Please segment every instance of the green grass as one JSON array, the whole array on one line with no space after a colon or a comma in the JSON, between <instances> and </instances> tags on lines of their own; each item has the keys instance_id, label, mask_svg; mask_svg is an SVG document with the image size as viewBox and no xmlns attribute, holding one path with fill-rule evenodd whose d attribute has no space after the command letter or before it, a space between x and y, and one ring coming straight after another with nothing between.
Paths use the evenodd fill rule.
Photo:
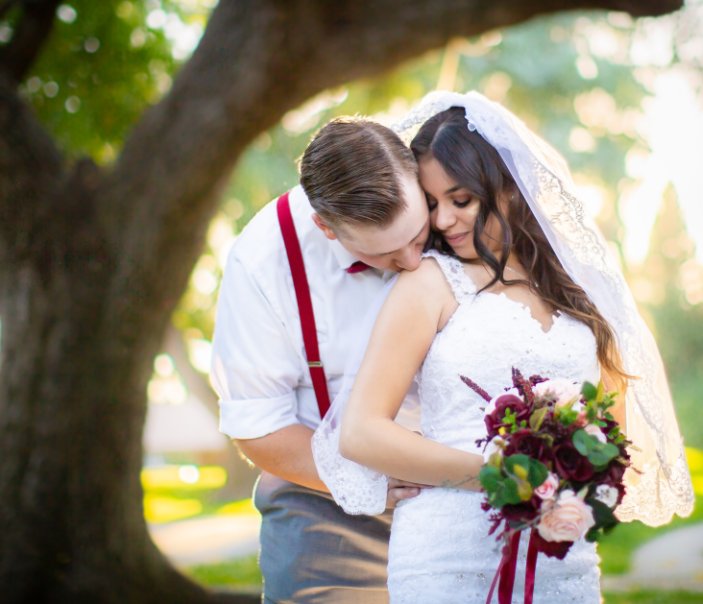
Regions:
<instances>
[{"instance_id":1,"label":"green grass","mask_svg":"<svg viewBox=\"0 0 703 604\"><path fill-rule=\"evenodd\" d=\"M159 524L191 518L221 514L235 514L244 513L245 508L255 513L247 499L243 502L225 503L220 499L220 490L226 481L226 471L218 466L196 466L188 464L179 465L174 464L160 467L146 468L142 469L142 483L144 490L144 505L145 517L149 523Z\"/></svg>"},{"instance_id":2,"label":"green grass","mask_svg":"<svg viewBox=\"0 0 703 604\"><path fill-rule=\"evenodd\" d=\"M692 593L676 591L667 591L663 592L653 591L636 591L624 593L604 593L604 604L700 604L703 600L703 594L699 593Z\"/></svg>"},{"instance_id":3,"label":"green grass","mask_svg":"<svg viewBox=\"0 0 703 604\"><path fill-rule=\"evenodd\" d=\"M197 473L185 474L186 482L178 470L180 466L174 465L165 467L144 469L142 473L142 482L144 489L144 501L145 517L150 523L159 524L214 515L226 515L237 516L258 514L253 505L251 499L227 502L222 501L219 491L224 482L223 469L211 466L199 467ZM262 579L256 555L221 563L195 566L182 569L184 573L198 582L209 587L228 587L256 591L260 589ZM185 465L189 469L194 466Z\"/></svg>"},{"instance_id":4,"label":"green grass","mask_svg":"<svg viewBox=\"0 0 703 604\"><path fill-rule=\"evenodd\" d=\"M216 564L196 566L185 569L185 573L202 584L212 587L232 587L259 588L262 580L256 554L242 559Z\"/></svg>"}]
</instances>

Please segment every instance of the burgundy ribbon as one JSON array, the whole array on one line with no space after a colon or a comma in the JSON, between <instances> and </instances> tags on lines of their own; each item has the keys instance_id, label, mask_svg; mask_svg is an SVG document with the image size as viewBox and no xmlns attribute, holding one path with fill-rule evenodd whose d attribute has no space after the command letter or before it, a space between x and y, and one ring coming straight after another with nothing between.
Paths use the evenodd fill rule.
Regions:
<instances>
[{"instance_id":1,"label":"burgundy ribbon","mask_svg":"<svg viewBox=\"0 0 703 604\"><path fill-rule=\"evenodd\" d=\"M508 541L503 547L501 560L490 587L486 604L491 603L496 586L498 586L498 604L512 604L512 599L521 531L514 531L510 536ZM524 600L524 604L532 604L534 591L537 558L539 552L537 541L534 537L534 529L532 529L529 542L526 565Z\"/></svg>"},{"instance_id":2,"label":"burgundy ribbon","mask_svg":"<svg viewBox=\"0 0 703 604\"><path fill-rule=\"evenodd\" d=\"M537 539L535 538L535 529L532 529L530 536L527 555L526 566L525 585L524 604L532 604L535 583L536 567L537 559L539 551Z\"/></svg>"}]
</instances>

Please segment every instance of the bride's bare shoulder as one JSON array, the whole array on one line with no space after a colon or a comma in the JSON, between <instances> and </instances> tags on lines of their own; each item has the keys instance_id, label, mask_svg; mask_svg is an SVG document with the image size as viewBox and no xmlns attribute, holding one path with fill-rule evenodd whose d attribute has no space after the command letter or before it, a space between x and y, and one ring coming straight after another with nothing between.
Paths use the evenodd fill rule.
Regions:
<instances>
[{"instance_id":1,"label":"bride's bare shoulder","mask_svg":"<svg viewBox=\"0 0 703 604\"><path fill-rule=\"evenodd\" d=\"M430 299L436 302L444 302L453 298L451 289L437 261L433 257L429 256L422 259L418 268L412 271L404 271L399 275L398 282L398 288L406 295L418 296L425 299Z\"/></svg>"}]
</instances>

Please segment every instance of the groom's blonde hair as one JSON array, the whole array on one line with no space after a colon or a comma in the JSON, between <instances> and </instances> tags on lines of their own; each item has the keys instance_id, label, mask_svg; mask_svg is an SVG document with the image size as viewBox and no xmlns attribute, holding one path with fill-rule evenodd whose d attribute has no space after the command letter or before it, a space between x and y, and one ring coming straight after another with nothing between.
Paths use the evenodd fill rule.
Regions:
<instances>
[{"instance_id":1,"label":"groom's blonde hair","mask_svg":"<svg viewBox=\"0 0 703 604\"><path fill-rule=\"evenodd\" d=\"M383 125L366 119L351 117L341 117L331 121L318 131L303 154L300 164L300 182L314 210L333 230L345 225L385 227L389 225L406 206L402 191L401 176L406 175L417 177L418 171L417 164L411 151L393 131Z\"/></svg>"}]
</instances>

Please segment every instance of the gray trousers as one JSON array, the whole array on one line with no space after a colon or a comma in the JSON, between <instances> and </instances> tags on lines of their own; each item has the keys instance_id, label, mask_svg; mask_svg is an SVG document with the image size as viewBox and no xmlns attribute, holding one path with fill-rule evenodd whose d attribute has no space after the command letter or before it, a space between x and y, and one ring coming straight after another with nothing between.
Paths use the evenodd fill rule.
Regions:
<instances>
[{"instance_id":1,"label":"gray trousers","mask_svg":"<svg viewBox=\"0 0 703 604\"><path fill-rule=\"evenodd\" d=\"M378 516L349 516L327 495L283 480L264 472L256 483L254 501L262 517L260 538L261 546L259 563L264 578L263 601L268 604L328 604L387 604L387 557L392 511Z\"/></svg>"}]
</instances>

